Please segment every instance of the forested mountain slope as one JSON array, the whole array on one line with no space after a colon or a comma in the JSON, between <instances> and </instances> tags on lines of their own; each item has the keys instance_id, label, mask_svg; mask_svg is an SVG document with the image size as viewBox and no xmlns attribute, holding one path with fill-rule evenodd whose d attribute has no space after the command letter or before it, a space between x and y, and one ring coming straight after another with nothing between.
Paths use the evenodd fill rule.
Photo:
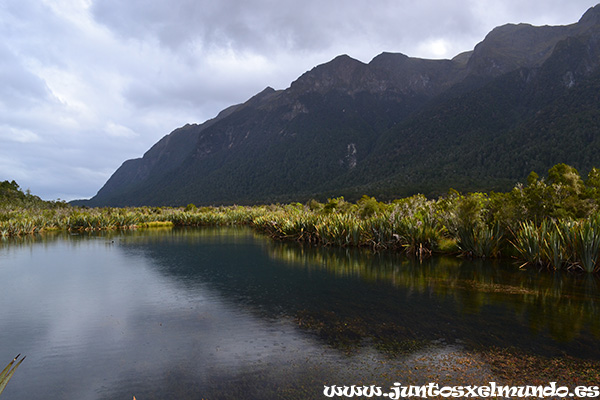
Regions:
<instances>
[{"instance_id":1,"label":"forested mountain slope","mask_svg":"<svg viewBox=\"0 0 600 400\"><path fill-rule=\"evenodd\" d=\"M187 125L164 137L140 159L125 161L92 200L77 203L95 206L214 204L242 204L294 201L343 195L352 199L367 194L383 199L422 193L436 195L452 187L461 190L507 190L515 181L524 179L531 170L546 170L558 163L573 165L585 174L592 166L600 166L600 5L585 12L578 23L566 26L504 25L493 30L470 52L461 54L450 60L423 60L401 54L383 53L367 64L342 55L303 74L285 90L266 89L246 102L226 109L215 118L200 125Z\"/></svg>"}]
</instances>

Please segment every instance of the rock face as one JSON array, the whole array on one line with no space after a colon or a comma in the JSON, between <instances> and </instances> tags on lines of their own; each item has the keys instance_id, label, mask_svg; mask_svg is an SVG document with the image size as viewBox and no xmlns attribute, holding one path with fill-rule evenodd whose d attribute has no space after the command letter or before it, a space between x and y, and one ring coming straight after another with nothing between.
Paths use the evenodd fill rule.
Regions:
<instances>
[{"instance_id":1,"label":"rock face","mask_svg":"<svg viewBox=\"0 0 600 400\"><path fill-rule=\"evenodd\" d=\"M392 53L382 53L367 64L342 55L303 74L285 90L266 89L246 102L226 109L213 119L199 125L185 125L160 140L142 158L126 161L91 200L78 203L94 206L217 204L293 201L342 195L352 198L368 193L383 199L416 193L436 194L452 187L464 190L505 189L534 169L543 172L556 163L565 162L584 170L600 164L600 5L587 11L578 23L566 26L504 25L493 30L470 52L461 54L450 60L425 60Z\"/></svg>"}]
</instances>

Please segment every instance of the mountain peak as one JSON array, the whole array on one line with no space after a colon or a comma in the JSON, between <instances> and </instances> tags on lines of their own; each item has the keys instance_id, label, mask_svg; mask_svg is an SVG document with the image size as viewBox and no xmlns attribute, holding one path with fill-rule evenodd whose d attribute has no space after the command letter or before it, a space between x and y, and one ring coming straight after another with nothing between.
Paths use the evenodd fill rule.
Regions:
<instances>
[{"instance_id":1,"label":"mountain peak","mask_svg":"<svg viewBox=\"0 0 600 400\"><path fill-rule=\"evenodd\" d=\"M327 64L336 63L358 62L361 62L353 58L346 54L342 54L337 56Z\"/></svg>"},{"instance_id":2,"label":"mountain peak","mask_svg":"<svg viewBox=\"0 0 600 400\"><path fill-rule=\"evenodd\" d=\"M358 68L365 65L364 63L351 57L346 54L342 54L337 56L329 62L320 65L312 69L312 71L325 72L327 73L332 72L343 72L339 69L346 70Z\"/></svg>"},{"instance_id":3,"label":"mountain peak","mask_svg":"<svg viewBox=\"0 0 600 400\"><path fill-rule=\"evenodd\" d=\"M596 5L596 6L592 7L586 11L579 21L579 24L586 25L596 25L600 24L600 4Z\"/></svg>"},{"instance_id":4,"label":"mountain peak","mask_svg":"<svg viewBox=\"0 0 600 400\"><path fill-rule=\"evenodd\" d=\"M276 90L269 86L266 87L266 88L257 94L252 97L249 101L262 101L270 97L277 92Z\"/></svg>"},{"instance_id":5,"label":"mountain peak","mask_svg":"<svg viewBox=\"0 0 600 400\"><path fill-rule=\"evenodd\" d=\"M469 72L479 75L498 76L521 67L535 67L541 65L551 54L557 42L572 34L570 26L536 26L522 23L520 24L506 24L495 28L487 35L483 41L477 44L468 63Z\"/></svg>"},{"instance_id":6,"label":"mountain peak","mask_svg":"<svg viewBox=\"0 0 600 400\"><path fill-rule=\"evenodd\" d=\"M390 65L398 66L400 64L410 59L407 55L400 53L383 52L378 55L371 60L369 64L371 66L382 67L386 67Z\"/></svg>"},{"instance_id":7,"label":"mountain peak","mask_svg":"<svg viewBox=\"0 0 600 400\"><path fill-rule=\"evenodd\" d=\"M364 72L366 68L365 64L345 54L343 54L326 63L317 66L311 70L305 73L292 83L291 88L295 90L306 91L314 91L321 92L329 90L334 87L346 87L355 85L357 80Z\"/></svg>"}]
</instances>

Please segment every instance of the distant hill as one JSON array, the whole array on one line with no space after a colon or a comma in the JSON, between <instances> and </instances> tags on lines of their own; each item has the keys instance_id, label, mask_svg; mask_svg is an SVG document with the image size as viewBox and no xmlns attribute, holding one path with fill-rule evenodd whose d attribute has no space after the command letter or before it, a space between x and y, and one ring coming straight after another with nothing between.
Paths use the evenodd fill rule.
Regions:
<instances>
[{"instance_id":1,"label":"distant hill","mask_svg":"<svg viewBox=\"0 0 600 400\"><path fill-rule=\"evenodd\" d=\"M593 166L600 166L600 5L589 9L577 23L566 26L505 25L494 29L470 52L461 54L450 60L426 60L385 52L366 64L343 54L303 74L285 90L266 89L246 102L226 109L215 118L199 125L186 125L165 136L140 158L126 161L91 200L75 202L90 206L242 204L295 201L344 195L351 200L367 194L383 200L418 193L437 195L451 188L462 190L502 190L525 178L532 170L545 171L557 163L568 163L584 173Z\"/></svg>"}]
</instances>

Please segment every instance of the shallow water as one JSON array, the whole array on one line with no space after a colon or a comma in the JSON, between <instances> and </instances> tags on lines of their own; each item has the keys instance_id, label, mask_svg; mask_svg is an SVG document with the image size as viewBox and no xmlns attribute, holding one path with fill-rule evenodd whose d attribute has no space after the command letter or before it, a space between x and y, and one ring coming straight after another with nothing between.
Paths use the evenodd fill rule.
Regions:
<instances>
[{"instance_id":1,"label":"shallow water","mask_svg":"<svg viewBox=\"0 0 600 400\"><path fill-rule=\"evenodd\" d=\"M0 364L6 364L18 353L28 355L3 394L3 399L132 399L230 398L234 399L323 398L324 384L390 386L392 382L425 383L437 378L455 384L494 378L483 363L472 364L478 350L490 347L514 347L545 355L565 354L599 360L600 308L599 284L595 277L522 271L510 262L473 261L441 257L421 262L392 254L342 249L326 249L274 242L245 229L156 230L94 235L56 235L0 242Z\"/></svg>"}]
</instances>

